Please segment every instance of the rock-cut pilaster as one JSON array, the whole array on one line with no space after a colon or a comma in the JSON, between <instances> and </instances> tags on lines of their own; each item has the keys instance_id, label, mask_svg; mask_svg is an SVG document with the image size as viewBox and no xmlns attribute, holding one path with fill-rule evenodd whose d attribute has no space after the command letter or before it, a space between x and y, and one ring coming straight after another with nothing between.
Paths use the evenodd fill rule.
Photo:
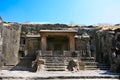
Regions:
<instances>
[{"instance_id":1,"label":"rock-cut pilaster","mask_svg":"<svg viewBox=\"0 0 120 80\"><path fill-rule=\"evenodd\" d=\"M21 25L16 23L5 23L4 22L2 31L3 43L3 47L2 45L3 49L2 52L4 55L5 59L5 63L3 64L8 65L17 65L18 61L18 53L19 49L20 37L21 29Z\"/></svg>"}]
</instances>

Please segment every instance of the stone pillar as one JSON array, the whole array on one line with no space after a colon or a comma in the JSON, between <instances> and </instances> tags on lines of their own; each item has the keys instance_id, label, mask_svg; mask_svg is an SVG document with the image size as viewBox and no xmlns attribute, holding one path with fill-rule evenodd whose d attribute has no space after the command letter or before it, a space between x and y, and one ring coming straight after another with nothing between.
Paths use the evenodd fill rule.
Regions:
<instances>
[{"instance_id":1,"label":"stone pillar","mask_svg":"<svg viewBox=\"0 0 120 80\"><path fill-rule=\"evenodd\" d=\"M87 48L87 53L88 57L93 57L91 56L90 47L89 39L90 38L86 39L86 48L87 46L86 50Z\"/></svg>"},{"instance_id":2,"label":"stone pillar","mask_svg":"<svg viewBox=\"0 0 120 80\"><path fill-rule=\"evenodd\" d=\"M74 35L70 35L69 38L70 45L70 49L71 53L73 51L75 51L75 42Z\"/></svg>"},{"instance_id":3,"label":"stone pillar","mask_svg":"<svg viewBox=\"0 0 120 80\"><path fill-rule=\"evenodd\" d=\"M28 40L25 34L25 52L24 50L25 57L28 53L28 49L29 51L28 47L29 45Z\"/></svg>"},{"instance_id":4,"label":"stone pillar","mask_svg":"<svg viewBox=\"0 0 120 80\"><path fill-rule=\"evenodd\" d=\"M46 51L46 35L42 35L41 38L41 50L42 52Z\"/></svg>"}]
</instances>

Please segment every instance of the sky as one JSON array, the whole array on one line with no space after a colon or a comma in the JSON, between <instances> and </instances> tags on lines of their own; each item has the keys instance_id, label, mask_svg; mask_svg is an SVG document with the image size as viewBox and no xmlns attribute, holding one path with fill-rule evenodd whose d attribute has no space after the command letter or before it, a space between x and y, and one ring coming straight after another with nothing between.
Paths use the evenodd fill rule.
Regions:
<instances>
[{"instance_id":1,"label":"sky","mask_svg":"<svg viewBox=\"0 0 120 80\"><path fill-rule=\"evenodd\" d=\"M34 22L49 23L53 23L70 24L79 24L86 25L103 24L116 24L120 23L120 0L0 0L0 16L2 17L3 21L10 22L17 22L21 23L28 22Z\"/></svg>"}]
</instances>

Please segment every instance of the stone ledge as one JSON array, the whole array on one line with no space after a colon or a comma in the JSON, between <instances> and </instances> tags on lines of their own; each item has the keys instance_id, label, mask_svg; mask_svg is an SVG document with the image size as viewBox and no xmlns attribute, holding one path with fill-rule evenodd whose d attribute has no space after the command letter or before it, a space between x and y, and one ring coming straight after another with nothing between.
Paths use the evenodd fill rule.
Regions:
<instances>
[{"instance_id":1,"label":"stone ledge","mask_svg":"<svg viewBox=\"0 0 120 80\"><path fill-rule=\"evenodd\" d=\"M39 79L118 79L119 80L120 78L120 76L113 76L115 77L111 76L58 76L54 77L55 76L51 77L0 77L0 79L4 79L2 80L6 79L10 79L8 80L13 79L21 79L30 80L28 79L32 80L30 79L36 79L34 80Z\"/></svg>"}]
</instances>

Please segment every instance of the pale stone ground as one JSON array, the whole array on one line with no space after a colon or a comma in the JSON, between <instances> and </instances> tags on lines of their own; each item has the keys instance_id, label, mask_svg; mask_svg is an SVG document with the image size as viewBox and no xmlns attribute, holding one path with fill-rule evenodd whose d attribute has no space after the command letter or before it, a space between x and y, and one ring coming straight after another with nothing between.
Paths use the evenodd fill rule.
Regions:
<instances>
[{"instance_id":1,"label":"pale stone ground","mask_svg":"<svg viewBox=\"0 0 120 80\"><path fill-rule=\"evenodd\" d=\"M5 70L1 70L0 73L0 77L7 78L9 77L13 79L2 79L5 80L48 80L48 77L49 78L52 78L52 79L49 79L50 80L54 80L53 79L55 80L120 80L115 78L113 77L118 77L120 78L119 75L120 77L120 74L116 73L112 73L104 70L88 70L76 72L62 71L61 72L57 71L51 71L47 72L49 71L37 72L22 71L13 71ZM85 78L79 79L59 79L59 77L85 77L87 76L92 78L90 79L83 79ZM96 79L93 77L110 77L113 79L105 79L107 78L103 79L105 78L100 79ZM38 79L32 79L34 78L40 78ZM51 77L55 77L53 78ZM43 79L41 79L42 77ZM44 79L45 77L46 79ZM16 78L18 79L15 79ZM27 79L28 78L30 79ZM95 79L92 79L93 78Z\"/></svg>"}]
</instances>

